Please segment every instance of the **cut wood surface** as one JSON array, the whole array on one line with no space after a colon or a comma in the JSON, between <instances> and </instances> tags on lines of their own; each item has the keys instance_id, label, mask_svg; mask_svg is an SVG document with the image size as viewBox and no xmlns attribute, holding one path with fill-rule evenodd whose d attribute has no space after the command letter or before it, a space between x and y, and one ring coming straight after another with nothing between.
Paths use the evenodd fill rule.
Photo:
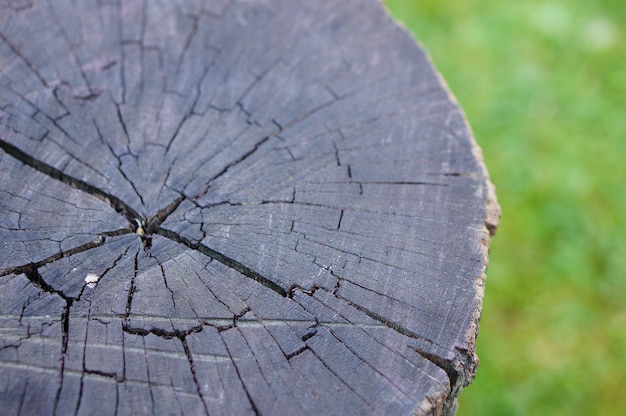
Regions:
<instances>
[{"instance_id":1,"label":"cut wood surface","mask_svg":"<svg viewBox=\"0 0 626 416\"><path fill-rule=\"evenodd\" d=\"M497 224L498 206L478 149L462 113L421 48L393 22L376 0L322 1L264 0L250 1L0 0L0 406L3 414L225 414L453 414L459 391L473 380L477 364L475 341L482 302L489 239Z\"/></svg>"}]
</instances>

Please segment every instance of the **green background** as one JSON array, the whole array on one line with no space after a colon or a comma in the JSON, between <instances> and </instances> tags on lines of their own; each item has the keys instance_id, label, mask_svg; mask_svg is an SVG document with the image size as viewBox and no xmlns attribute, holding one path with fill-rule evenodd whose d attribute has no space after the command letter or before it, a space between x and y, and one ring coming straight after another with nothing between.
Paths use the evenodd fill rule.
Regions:
<instances>
[{"instance_id":1,"label":"green background","mask_svg":"<svg viewBox=\"0 0 626 416\"><path fill-rule=\"evenodd\" d=\"M476 380L460 394L458 415L626 415L626 203L626 4L622 1L561 0L512 2L479 0L387 0L388 9L421 41L464 109L483 152L503 213L498 232L492 241L485 299L477 346L481 361Z\"/></svg>"}]
</instances>

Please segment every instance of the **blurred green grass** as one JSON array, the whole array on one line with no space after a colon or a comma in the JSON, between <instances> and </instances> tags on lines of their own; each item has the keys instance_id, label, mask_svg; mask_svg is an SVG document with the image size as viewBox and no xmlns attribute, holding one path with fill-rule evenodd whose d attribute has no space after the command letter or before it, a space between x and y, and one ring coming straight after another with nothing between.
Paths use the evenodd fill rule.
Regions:
<instances>
[{"instance_id":1,"label":"blurred green grass","mask_svg":"<svg viewBox=\"0 0 626 416\"><path fill-rule=\"evenodd\" d=\"M481 362L475 381L460 395L458 415L626 415L626 178L626 8L623 1L529 0L524 2L408 0L386 0L387 7L424 45L465 111L484 154L504 214L492 244L485 299L477 347Z\"/></svg>"}]
</instances>

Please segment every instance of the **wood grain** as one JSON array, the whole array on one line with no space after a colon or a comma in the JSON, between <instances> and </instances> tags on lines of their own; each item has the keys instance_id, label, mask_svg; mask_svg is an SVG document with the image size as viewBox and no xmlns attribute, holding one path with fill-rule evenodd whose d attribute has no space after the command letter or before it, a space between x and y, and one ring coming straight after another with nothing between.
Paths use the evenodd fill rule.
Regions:
<instances>
[{"instance_id":1,"label":"wood grain","mask_svg":"<svg viewBox=\"0 0 626 416\"><path fill-rule=\"evenodd\" d=\"M425 54L374 0L324 1L261 0L257 1L0 0L0 244L0 403L7 414L452 414L459 391L473 380L477 364L475 342L482 301L489 240L497 225L499 210L482 159L462 113Z\"/></svg>"}]
</instances>

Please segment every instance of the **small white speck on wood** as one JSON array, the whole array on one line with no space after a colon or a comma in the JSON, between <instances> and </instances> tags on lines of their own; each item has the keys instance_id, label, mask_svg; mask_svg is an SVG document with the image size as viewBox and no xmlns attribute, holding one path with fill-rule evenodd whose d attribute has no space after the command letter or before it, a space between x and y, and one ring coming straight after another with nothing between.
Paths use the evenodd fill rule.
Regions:
<instances>
[{"instance_id":1,"label":"small white speck on wood","mask_svg":"<svg viewBox=\"0 0 626 416\"><path fill-rule=\"evenodd\" d=\"M100 278L101 277L93 273L88 273L85 279L86 284L87 282L87 287L92 288L94 288Z\"/></svg>"}]
</instances>

